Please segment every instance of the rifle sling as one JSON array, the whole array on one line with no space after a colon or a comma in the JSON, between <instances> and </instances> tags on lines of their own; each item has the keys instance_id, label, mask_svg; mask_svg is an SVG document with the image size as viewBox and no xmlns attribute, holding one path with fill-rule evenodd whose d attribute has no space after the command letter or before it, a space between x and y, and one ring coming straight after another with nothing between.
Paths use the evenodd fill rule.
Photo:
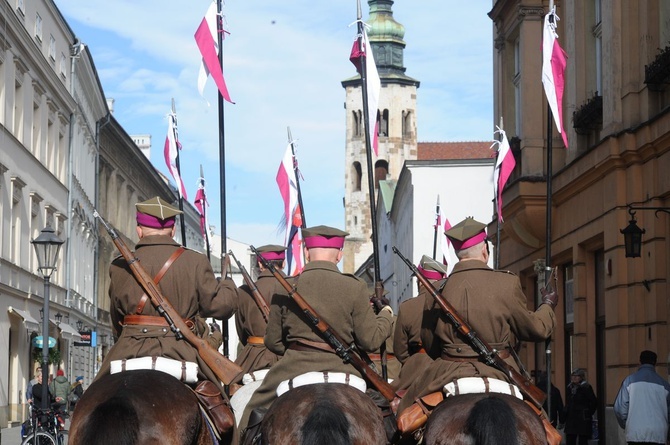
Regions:
<instances>
[{"instance_id":1,"label":"rifle sling","mask_svg":"<svg viewBox=\"0 0 670 445\"><path fill-rule=\"evenodd\" d=\"M167 271L178 258L185 250L184 246L179 246L167 260L153 280L156 285L163 277ZM146 304L149 299L145 292L140 299L134 314L141 315Z\"/></svg>"}]
</instances>

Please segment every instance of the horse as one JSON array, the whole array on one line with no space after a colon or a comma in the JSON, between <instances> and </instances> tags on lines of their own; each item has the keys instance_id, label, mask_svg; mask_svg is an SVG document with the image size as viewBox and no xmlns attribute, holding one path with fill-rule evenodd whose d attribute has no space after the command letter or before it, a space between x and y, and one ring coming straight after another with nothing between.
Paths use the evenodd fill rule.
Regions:
<instances>
[{"instance_id":1,"label":"horse","mask_svg":"<svg viewBox=\"0 0 670 445\"><path fill-rule=\"evenodd\" d=\"M546 444L547 439L544 426L538 414L524 401L512 395L497 393L472 393L448 397L437 406L428 419L424 435L424 444L429 445L442 445L446 444L457 445L517 445Z\"/></svg>"},{"instance_id":2,"label":"horse","mask_svg":"<svg viewBox=\"0 0 670 445\"><path fill-rule=\"evenodd\" d=\"M93 382L81 397L72 416L69 432L69 445L76 445L139 445L160 443L170 445L219 445L201 412L197 397L191 389L174 377L162 371L150 370L132 370L103 376Z\"/></svg>"},{"instance_id":3,"label":"horse","mask_svg":"<svg viewBox=\"0 0 670 445\"><path fill-rule=\"evenodd\" d=\"M368 395L358 389L342 383L315 383L293 388L276 399L269 408L261 423L260 432L261 438L259 443L265 445L315 445L319 444L340 445L387 445L387 439L381 411ZM248 437L244 443L250 443Z\"/></svg>"}]
</instances>

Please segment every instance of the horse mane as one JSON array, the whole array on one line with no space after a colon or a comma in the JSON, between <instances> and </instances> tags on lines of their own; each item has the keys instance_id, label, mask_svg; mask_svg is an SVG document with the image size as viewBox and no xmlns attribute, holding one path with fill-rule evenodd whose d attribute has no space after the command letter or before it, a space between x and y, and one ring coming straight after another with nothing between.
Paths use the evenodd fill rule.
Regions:
<instances>
[{"instance_id":1,"label":"horse mane","mask_svg":"<svg viewBox=\"0 0 670 445\"><path fill-rule=\"evenodd\" d=\"M339 407L329 400L319 400L313 407L313 409L306 418L302 430L302 440L301 445L318 445L322 444L339 445L346 445L351 444L349 433L350 424L346 416Z\"/></svg>"},{"instance_id":2,"label":"horse mane","mask_svg":"<svg viewBox=\"0 0 670 445\"><path fill-rule=\"evenodd\" d=\"M118 397L113 397L96 407L86 420L86 426L82 431L82 436L79 442L85 444L110 445L133 445L137 443L139 432L140 422L136 410L130 401L124 398Z\"/></svg>"},{"instance_id":3,"label":"horse mane","mask_svg":"<svg viewBox=\"0 0 670 445\"><path fill-rule=\"evenodd\" d=\"M476 402L467 419L465 427L465 432L472 436L475 445L485 445L504 444L513 445L519 443L516 418L511 408L506 402L498 397L490 396L482 399Z\"/></svg>"}]
</instances>

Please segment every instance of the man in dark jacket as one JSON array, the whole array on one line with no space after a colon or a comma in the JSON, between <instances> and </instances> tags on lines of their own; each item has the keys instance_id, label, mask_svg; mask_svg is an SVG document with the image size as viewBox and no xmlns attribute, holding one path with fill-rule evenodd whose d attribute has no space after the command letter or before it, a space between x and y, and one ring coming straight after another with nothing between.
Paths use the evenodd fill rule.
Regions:
<instances>
[{"instance_id":1,"label":"man in dark jacket","mask_svg":"<svg viewBox=\"0 0 670 445\"><path fill-rule=\"evenodd\" d=\"M568 385L566 393L565 416L565 427L566 441L567 445L587 445L592 433L592 417L597 408L597 398L591 386L586 380L586 373L584 369L578 368L571 373L571 383Z\"/></svg>"}]
</instances>

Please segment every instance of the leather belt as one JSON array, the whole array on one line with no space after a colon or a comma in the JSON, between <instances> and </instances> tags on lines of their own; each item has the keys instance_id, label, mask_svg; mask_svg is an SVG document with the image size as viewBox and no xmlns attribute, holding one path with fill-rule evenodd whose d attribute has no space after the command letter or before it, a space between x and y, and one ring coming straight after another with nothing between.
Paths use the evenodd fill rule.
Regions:
<instances>
[{"instance_id":1,"label":"leather belt","mask_svg":"<svg viewBox=\"0 0 670 445\"><path fill-rule=\"evenodd\" d=\"M301 339L289 343L288 349L300 351L304 351L313 352L317 351L322 352L335 353L334 349L331 346L324 342L313 341Z\"/></svg>"},{"instance_id":2,"label":"leather belt","mask_svg":"<svg viewBox=\"0 0 670 445\"><path fill-rule=\"evenodd\" d=\"M168 327L167 321L163 317L159 316L135 315L125 315L123 321L123 325L136 325L155 326ZM189 329L193 330L196 324L190 319L183 320Z\"/></svg>"},{"instance_id":3,"label":"leather belt","mask_svg":"<svg viewBox=\"0 0 670 445\"><path fill-rule=\"evenodd\" d=\"M382 357L381 354L370 353L368 356L371 360L376 361L381 361ZM386 355L387 359L394 359L396 358L394 354L388 353Z\"/></svg>"},{"instance_id":4,"label":"leather belt","mask_svg":"<svg viewBox=\"0 0 670 445\"><path fill-rule=\"evenodd\" d=\"M442 352L441 357L442 360L461 362L480 362L479 357L466 357L449 355L447 352ZM506 359L510 357L510 353L508 349L505 349L498 351L497 355L502 359Z\"/></svg>"},{"instance_id":5,"label":"leather belt","mask_svg":"<svg viewBox=\"0 0 670 445\"><path fill-rule=\"evenodd\" d=\"M247 338L247 344L256 345L264 345L264 337L252 336L251 336Z\"/></svg>"}]
</instances>

